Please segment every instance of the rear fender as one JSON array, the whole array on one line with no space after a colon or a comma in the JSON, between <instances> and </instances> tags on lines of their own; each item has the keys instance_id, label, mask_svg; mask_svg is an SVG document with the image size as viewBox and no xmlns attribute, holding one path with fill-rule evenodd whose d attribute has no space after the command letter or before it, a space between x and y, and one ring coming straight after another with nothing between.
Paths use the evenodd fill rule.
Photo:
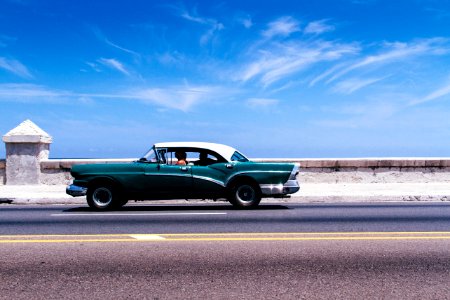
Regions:
<instances>
[{"instance_id":1,"label":"rear fender","mask_svg":"<svg viewBox=\"0 0 450 300\"><path fill-rule=\"evenodd\" d=\"M244 183L250 183L256 187L260 194L260 187L258 183L255 179L250 176L246 175L239 175L230 179L226 185L229 190L232 190L236 185Z\"/></svg>"}]
</instances>

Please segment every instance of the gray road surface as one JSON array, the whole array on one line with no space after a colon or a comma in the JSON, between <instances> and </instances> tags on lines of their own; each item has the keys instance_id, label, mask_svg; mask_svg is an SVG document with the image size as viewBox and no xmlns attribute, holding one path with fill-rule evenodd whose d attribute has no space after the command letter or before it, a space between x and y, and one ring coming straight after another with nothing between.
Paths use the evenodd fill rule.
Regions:
<instances>
[{"instance_id":1,"label":"gray road surface","mask_svg":"<svg viewBox=\"0 0 450 300\"><path fill-rule=\"evenodd\" d=\"M247 299L450 299L450 207L446 204L372 204L267 206L254 211L237 211L221 205L193 206L132 207L106 214L99 214L81 207L58 207L0 206L0 299L103 299L107 298L124 299L228 299L232 298Z\"/></svg>"},{"instance_id":2,"label":"gray road surface","mask_svg":"<svg viewBox=\"0 0 450 300\"><path fill-rule=\"evenodd\" d=\"M12 243L2 244L0 252L1 275L0 298L5 299L204 299L427 299L448 299L450 294L450 265L449 240L422 239L401 240L278 240L274 241L248 240L230 240L191 241L187 239L183 241L85 242L56 242Z\"/></svg>"},{"instance_id":3,"label":"gray road surface","mask_svg":"<svg viewBox=\"0 0 450 300\"><path fill-rule=\"evenodd\" d=\"M262 205L258 209L246 211L233 209L229 204L184 205L136 205L126 206L120 210L106 213L93 211L85 206L58 206L0 205L0 234L86 234L109 233L174 233L229 232L323 232L336 231L340 232L351 231L450 231L450 203L406 203L389 203L313 204Z\"/></svg>"}]
</instances>

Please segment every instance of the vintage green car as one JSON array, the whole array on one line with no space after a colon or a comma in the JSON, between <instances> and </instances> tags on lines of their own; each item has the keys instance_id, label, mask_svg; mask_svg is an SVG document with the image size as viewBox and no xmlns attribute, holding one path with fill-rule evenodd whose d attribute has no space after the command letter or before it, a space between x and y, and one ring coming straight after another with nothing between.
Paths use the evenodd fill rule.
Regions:
<instances>
[{"instance_id":1,"label":"vintage green car","mask_svg":"<svg viewBox=\"0 0 450 300\"><path fill-rule=\"evenodd\" d=\"M70 171L74 179L73 184L68 186L66 190L67 194L74 196L86 196L88 205L98 210L107 210L121 207L131 200L193 199L214 199L225 198L233 205L240 208L249 208L257 206L260 202L262 197L281 197L297 192L300 188L296 178L299 171L299 165L294 163L276 163L252 162L234 148L225 145L210 143L188 142L172 142L168 143L157 143L139 160L127 163L74 165Z\"/></svg>"}]
</instances>

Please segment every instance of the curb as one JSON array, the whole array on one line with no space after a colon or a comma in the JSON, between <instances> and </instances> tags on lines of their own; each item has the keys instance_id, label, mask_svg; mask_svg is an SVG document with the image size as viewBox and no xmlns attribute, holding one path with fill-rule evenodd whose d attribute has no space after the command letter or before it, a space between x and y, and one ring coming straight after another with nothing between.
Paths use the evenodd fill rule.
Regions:
<instances>
[{"instance_id":1,"label":"curb","mask_svg":"<svg viewBox=\"0 0 450 300\"><path fill-rule=\"evenodd\" d=\"M365 195L339 196L327 195L325 196L297 196L289 198L266 198L262 200L261 204L288 203L298 204L307 203L346 203L369 202L450 202L450 195L395 195L371 196ZM14 205L86 205L86 201L85 197L57 198L31 198L23 197L16 198L12 197L10 198L0 198L0 204L7 205L7 204ZM188 204L211 203L228 203L228 200L192 200L176 199L174 200L153 200L135 201L131 200L128 205L132 205L136 203L155 204Z\"/></svg>"}]
</instances>

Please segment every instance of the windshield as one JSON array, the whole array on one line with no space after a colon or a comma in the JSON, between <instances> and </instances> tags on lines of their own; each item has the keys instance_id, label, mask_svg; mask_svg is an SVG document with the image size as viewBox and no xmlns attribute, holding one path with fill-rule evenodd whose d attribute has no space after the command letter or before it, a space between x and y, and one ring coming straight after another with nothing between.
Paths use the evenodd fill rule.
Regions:
<instances>
[{"instance_id":1,"label":"windshield","mask_svg":"<svg viewBox=\"0 0 450 300\"><path fill-rule=\"evenodd\" d=\"M155 149L153 146L151 149L140 158L140 161L148 162L152 162L157 163L157 162L162 163L166 163L167 159L166 160L166 155L167 149L160 148L155 151Z\"/></svg>"},{"instance_id":2,"label":"windshield","mask_svg":"<svg viewBox=\"0 0 450 300\"><path fill-rule=\"evenodd\" d=\"M157 162L158 162L158 159L155 150L154 152L154 148L152 148L141 157L140 161Z\"/></svg>"},{"instance_id":3,"label":"windshield","mask_svg":"<svg viewBox=\"0 0 450 300\"><path fill-rule=\"evenodd\" d=\"M231 159L231 161L246 162L250 161L242 154L237 151L235 151L232 156Z\"/></svg>"}]
</instances>

